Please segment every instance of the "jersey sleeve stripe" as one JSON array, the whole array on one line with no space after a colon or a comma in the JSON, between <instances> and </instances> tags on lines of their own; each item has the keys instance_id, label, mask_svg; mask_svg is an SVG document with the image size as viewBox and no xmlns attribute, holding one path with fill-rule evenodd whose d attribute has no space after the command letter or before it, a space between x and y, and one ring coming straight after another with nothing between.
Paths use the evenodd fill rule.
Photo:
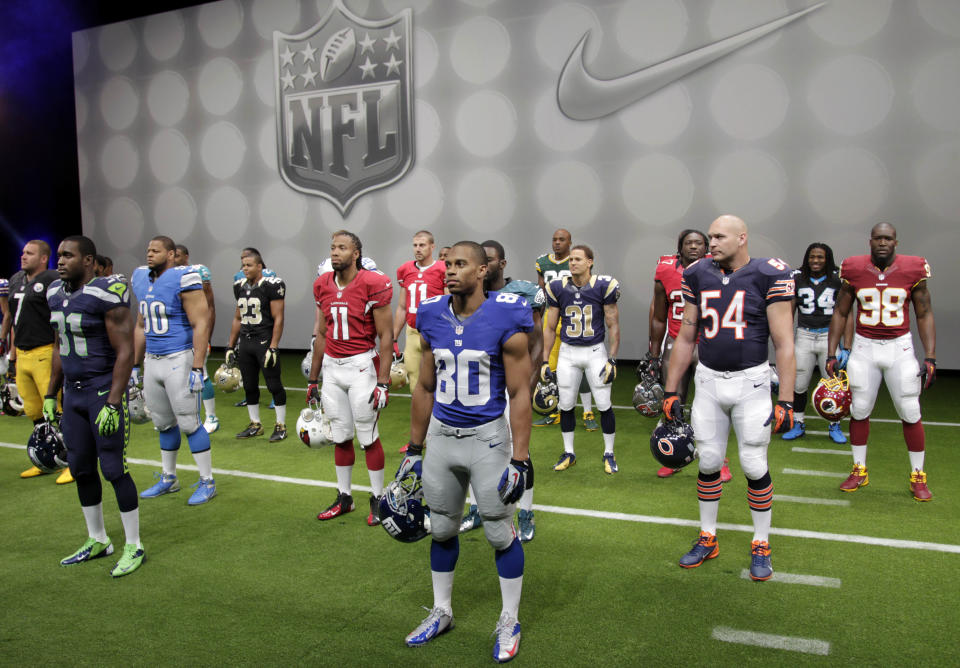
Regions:
<instances>
[{"instance_id":1,"label":"jersey sleeve stripe","mask_svg":"<svg viewBox=\"0 0 960 668\"><path fill-rule=\"evenodd\" d=\"M95 286L88 285L83 287L83 293L91 295L96 297L102 301L110 303L118 304L122 301L119 295Z\"/></svg>"}]
</instances>

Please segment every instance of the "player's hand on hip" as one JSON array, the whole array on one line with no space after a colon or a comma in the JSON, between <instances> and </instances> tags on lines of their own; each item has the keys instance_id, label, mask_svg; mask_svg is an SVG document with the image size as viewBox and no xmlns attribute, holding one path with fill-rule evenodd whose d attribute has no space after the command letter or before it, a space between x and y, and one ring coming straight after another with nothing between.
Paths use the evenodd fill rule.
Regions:
<instances>
[{"instance_id":1,"label":"player's hand on hip","mask_svg":"<svg viewBox=\"0 0 960 668\"><path fill-rule=\"evenodd\" d=\"M529 460L524 461L512 459L502 474L497 488L500 500L506 505L510 505L519 501L526 487L526 479L529 469Z\"/></svg>"},{"instance_id":2,"label":"player's hand on hip","mask_svg":"<svg viewBox=\"0 0 960 668\"><path fill-rule=\"evenodd\" d=\"M320 405L321 399L320 387L318 381L319 380L310 380L308 384L306 402L308 405L312 402L316 402Z\"/></svg>"},{"instance_id":3,"label":"player's hand on hip","mask_svg":"<svg viewBox=\"0 0 960 668\"><path fill-rule=\"evenodd\" d=\"M774 407L770 415L764 423L764 426L771 425L772 433L784 433L792 429L794 423L793 408L792 402L782 401L778 401Z\"/></svg>"},{"instance_id":4,"label":"player's hand on hip","mask_svg":"<svg viewBox=\"0 0 960 668\"><path fill-rule=\"evenodd\" d=\"M42 413L45 419L50 422L56 422L56 413L57 403L55 395L49 395L44 398L42 409Z\"/></svg>"},{"instance_id":5,"label":"player's hand on hip","mask_svg":"<svg viewBox=\"0 0 960 668\"><path fill-rule=\"evenodd\" d=\"M921 379L922 390L928 389L934 382L936 375L936 362L935 358L924 358L920 371L918 375Z\"/></svg>"},{"instance_id":6,"label":"player's hand on hip","mask_svg":"<svg viewBox=\"0 0 960 668\"><path fill-rule=\"evenodd\" d=\"M847 365L850 355L850 349L846 348L841 344L839 344L837 352L837 370L842 370L846 369Z\"/></svg>"},{"instance_id":7,"label":"player's hand on hip","mask_svg":"<svg viewBox=\"0 0 960 668\"><path fill-rule=\"evenodd\" d=\"M119 429L121 406L107 402L100 411L95 421L100 436L111 436Z\"/></svg>"},{"instance_id":8,"label":"player's hand on hip","mask_svg":"<svg viewBox=\"0 0 960 668\"><path fill-rule=\"evenodd\" d=\"M599 375L601 381L605 384L611 384L616 377L616 360L611 357L605 364Z\"/></svg>"},{"instance_id":9,"label":"player's hand on hip","mask_svg":"<svg viewBox=\"0 0 960 668\"><path fill-rule=\"evenodd\" d=\"M138 387L142 386L141 370L139 366L133 366L131 372L130 378L128 384L130 388Z\"/></svg>"},{"instance_id":10,"label":"player's hand on hip","mask_svg":"<svg viewBox=\"0 0 960 668\"><path fill-rule=\"evenodd\" d=\"M204 382L203 379L203 369L194 367L190 372L188 382L190 392L197 393L202 391Z\"/></svg>"},{"instance_id":11,"label":"player's hand on hip","mask_svg":"<svg viewBox=\"0 0 960 668\"><path fill-rule=\"evenodd\" d=\"M273 347L267 349L264 356L264 367L269 369L277 365L278 359L278 349Z\"/></svg>"},{"instance_id":12,"label":"player's hand on hip","mask_svg":"<svg viewBox=\"0 0 960 668\"><path fill-rule=\"evenodd\" d=\"M387 406L389 401L389 383L377 383L369 398L368 402L372 404L376 410L380 410Z\"/></svg>"},{"instance_id":13,"label":"player's hand on hip","mask_svg":"<svg viewBox=\"0 0 960 668\"><path fill-rule=\"evenodd\" d=\"M411 471L418 479L422 477L422 458L423 446L411 443L408 443L407 449L395 475L395 480L400 480Z\"/></svg>"},{"instance_id":14,"label":"player's hand on hip","mask_svg":"<svg viewBox=\"0 0 960 668\"><path fill-rule=\"evenodd\" d=\"M840 367L839 361L837 356L831 355L826 358L825 364L825 368L826 372L829 377L835 377Z\"/></svg>"},{"instance_id":15,"label":"player's hand on hip","mask_svg":"<svg viewBox=\"0 0 960 668\"><path fill-rule=\"evenodd\" d=\"M556 383L557 381L556 373L550 367L548 362L542 362L540 369L539 376L540 380L545 383Z\"/></svg>"},{"instance_id":16,"label":"player's hand on hip","mask_svg":"<svg viewBox=\"0 0 960 668\"><path fill-rule=\"evenodd\" d=\"M667 421L673 421L682 422L684 417L682 404L679 395L675 392L665 392L662 406L662 410L664 417Z\"/></svg>"}]
</instances>

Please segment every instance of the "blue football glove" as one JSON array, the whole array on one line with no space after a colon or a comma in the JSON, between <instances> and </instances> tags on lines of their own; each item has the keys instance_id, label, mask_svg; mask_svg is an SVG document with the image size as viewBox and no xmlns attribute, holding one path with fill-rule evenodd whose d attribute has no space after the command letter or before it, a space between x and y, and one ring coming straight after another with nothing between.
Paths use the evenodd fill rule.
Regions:
<instances>
[{"instance_id":1,"label":"blue football glove","mask_svg":"<svg viewBox=\"0 0 960 668\"><path fill-rule=\"evenodd\" d=\"M141 370L139 366L133 366L131 372L130 378L128 384L130 388L142 386Z\"/></svg>"},{"instance_id":2,"label":"blue football glove","mask_svg":"<svg viewBox=\"0 0 960 668\"><path fill-rule=\"evenodd\" d=\"M519 501L526 487L526 479L529 469L529 460L523 461L511 459L509 464L504 471L497 488L500 500L506 505L510 505Z\"/></svg>"},{"instance_id":3,"label":"blue football glove","mask_svg":"<svg viewBox=\"0 0 960 668\"><path fill-rule=\"evenodd\" d=\"M418 479L422 477L422 458L423 446L408 443L407 449L395 475L396 480L402 479L407 473L412 471Z\"/></svg>"},{"instance_id":4,"label":"blue football glove","mask_svg":"<svg viewBox=\"0 0 960 668\"><path fill-rule=\"evenodd\" d=\"M204 382L203 379L203 369L195 367L191 369L188 380L189 391L193 393L198 393L202 391Z\"/></svg>"},{"instance_id":5,"label":"blue football glove","mask_svg":"<svg viewBox=\"0 0 960 668\"><path fill-rule=\"evenodd\" d=\"M850 356L850 349L845 348L841 343L837 350L837 370L845 370Z\"/></svg>"},{"instance_id":6,"label":"blue football glove","mask_svg":"<svg viewBox=\"0 0 960 668\"><path fill-rule=\"evenodd\" d=\"M100 411L95 421L100 436L111 436L119 429L121 407L107 402Z\"/></svg>"}]
</instances>

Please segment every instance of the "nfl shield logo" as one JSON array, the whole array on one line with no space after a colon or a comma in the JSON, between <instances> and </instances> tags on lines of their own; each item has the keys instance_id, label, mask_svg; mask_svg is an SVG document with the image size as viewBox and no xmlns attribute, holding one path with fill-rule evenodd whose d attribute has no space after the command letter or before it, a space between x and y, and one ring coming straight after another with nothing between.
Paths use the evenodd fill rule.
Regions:
<instances>
[{"instance_id":1,"label":"nfl shield logo","mask_svg":"<svg viewBox=\"0 0 960 668\"><path fill-rule=\"evenodd\" d=\"M345 215L360 196L398 181L413 165L412 69L412 9L406 9L386 20L374 21L355 16L339 0L335 0L327 14L312 28L295 36L274 31L274 56L276 79L279 168L283 181L296 190L325 197Z\"/></svg>"}]
</instances>

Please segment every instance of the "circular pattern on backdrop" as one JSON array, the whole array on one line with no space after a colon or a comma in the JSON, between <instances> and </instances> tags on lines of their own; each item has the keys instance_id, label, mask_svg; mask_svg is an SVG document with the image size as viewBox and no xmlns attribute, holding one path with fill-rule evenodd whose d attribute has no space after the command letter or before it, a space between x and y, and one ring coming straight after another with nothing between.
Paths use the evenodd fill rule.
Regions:
<instances>
[{"instance_id":1,"label":"circular pattern on backdrop","mask_svg":"<svg viewBox=\"0 0 960 668\"><path fill-rule=\"evenodd\" d=\"M139 97L129 79L123 76L115 76L108 80L101 89L99 104L101 115L109 127L115 131L125 130L135 119L139 110Z\"/></svg>"},{"instance_id":2,"label":"circular pattern on backdrop","mask_svg":"<svg viewBox=\"0 0 960 668\"><path fill-rule=\"evenodd\" d=\"M731 213L746 221L749 225L770 220L782 207L786 199L789 182L783 166L771 155L762 151L749 149L734 152L724 156L713 167L709 179L709 188L711 199L716 210Z\"/></svg>"},{"instance_id":3,"label":"circular pattern on backdrop","mask_svg":"<svg viewBox=\"0 0 960 668\"><path fill-rule=\"evenodd\" d=\"M207 45L215 49L220 49L230 45L237 37L242 29L243 21L243 8L234 0L222 0L219 2L204 4L200 6L197 16L197 27L202 38Z\"/></svg>"},{"instance_id":4,"label":"circular pattern on backdrop","mask_svg":"<svg viewBox=\"0 0 960 668\"><path fill-rule=\"evenodd\" d=\"M888 22L892 0L845 0L841 2L833 2L809 15L805 20L813 32L826 42L836 46L851 46L862 43L876 35Z\"/></svg>"},{"instance_id":5,"label":"circular pattern on backdrop","mask_svg":"<svg viewBox=\"0 0 960 668\"><path fill-rule=\"evenodd\" d=\"M397 223L411 231L428 228L437 220L443 208L444 192L440 181L434 173L424 168L417 168L386 192L387 208L393 218Z\"/></svg>"},{"instance_id":6,"label":"circular pattern on backdrop","mask_svg":"<svg viewBox=\"0 0 960 668\"><path fill-rule=\"evenodd\" d=\"M418 99L415 102L416 133L415 137L416 147L415 155L418 160L429 158L439 142L442 130L441 123L438 113L428 102Z\"/></svg>"},{"instance_id":7,"label":"circular pattern on backdrop","mask_svg":"<svg viewBox=\"0 0 960 668\"><path fill-rule=\"evenodd\" d=\"M204 167L211 176L220 179L225 179L234 175L242 164L246 150L246 144L243 136L239 129L234 125L225 121L220 121L208 128L203 134L201 142L201 159Z\"/></svg>"},{"instance_id":8,"label":"circular pattern on backdrop","mask_svg":"<svg viewBox=\"0 0 960 668\"><path fill-rule=\"evenodd\" d=\"M274 30L290 33L297 27L300 17L300 5L299 0L254 0L251 14L253 25L262 38L272 40Z\"/></svg>"},{"instance_id":9,"label":"circular pattern on backdrop","mask_svg":"<svg viewBox=\"0 0 960 668\"><path fill-rule=\"evenodd\" d=\"M290 239L299 234L304 225L307 211L307 202L305 196L291 189L284 182L275 182L265 188L261 195L258 210L262 228L269 231L271 237L281 239Z\"/></svg>"},{"instance_id":10,"label":"circular pattern on backdrop","mask_svg":"<svg viewBox=\"0 0 960 668\"><path fill-rule=\"evenodd\" d=\"M73 68L74 74L80 73L83 69L88 61L90 46L87 36L80 32L74 32L72 36L72 44Z\"/></svg>"},{"instance_id":11,"label":"circular pattern on backdrop","mask_svg":"<svg viewBox=\"0 0 960 668\"><path fill-rule=\"evenodd\" d=\"M285 308L287 313L291 313L294 308L310 312L314 310L315 304L313 299L312 284L316 276L316 266L319 262L314 262L307 257L308 250L298 245L282 245L264 249L267 266L275 270L280 278L284 280L286 285ZM306 338L302 345L306 346L309 342L309 336L303 333Z\"/></svg>"},{"instance_id":12,"label":"circular pattern on backdrop","mask_svg":"<svg viewBox=\"0 0 960 668\"><path fill-rule=\"evenodd\" d=\"M127 197L121 197L113 200L108 206L104 216L104 232L116 248L121 251L129 251L139 246L145 225L144 216L141 208L135 201Z\"/></svg>"},{"instance_id":13,"label":"circular pattern on backdrop","mask_svg":"<svg viewBox=\"0 0 960 668\"><path fill-rule=\"evenodd\" d=\"M150 81L147 92L147 106L153 119L160 125L172 126L180 122L186 113L190 97L188 85L180 74L170 70L165 70L155 75Z\"/></svg>"},{"instance_id":14,"label":"circular pattern on backdrop","mask_svg":"<svg viewBox=\"0 0 960 668\"><path fill-rule=\"evenodd\" d=\"M238 190L230 186L222 186L211 193L205 205L204 214L204 223L207 230L215 241L225 244L231 244L244 236L249 225L250 217L250 207L244 195Z\"/></svg>"},{"instance_id":15,"label":"circular pattern on backdrop","mask_svg":"<svg viewBox=\"0 0 960 668\"><path fill-rule=\"evenodd\" d=\"M751 230L749 234L749 247L751 257L766 258L777 258L783 260L789 267L794 267L789 256L783 246L767 236L755 232Z\"/></svg>"},{"instance_id":16,"label":"circular pattern on backdrop","mask_svg":"<svg viewBox=\"0 0 960 668\"><path fill-rule=\"evenodd\" d=\"M369 9L371 0L345 0L344 3L350 11L359 16L366 16ZM330 8L332 4L332 0L315 0L318 16L324 16Z\"/></svg>"},{"instance_id":17,"label":"circular pattern on backdrop","mask_svg":"<svg viewBox=\"0 0 960 668\"><path fill-rule=\"evenodd\" d=\"M88 169L89 167L88 160L85 153L82 148L78 146L77 148L78 168L79 184L81 188L84 186L88 175Z\"/></svg>"},{"instance_id":18,"label":"circular pattern on backdrop","mask_svg":"<svg viewBox=\"0 0 960 668\"><path fill-rule=\"evenodd\" d=\"M617 15L615 22L615 33L617 41L622 51L638 63L651 62L676 54L688 32L689 17L683 5L675 0L631 0L624 3Z\"/></svg>"},{"instance_id":19,"label":"circular pattern on backdrop","mask_svg":"<svg viewBox=\"0 0 960 668\"><path fill-rule=\"evenodd\" d=\"M168 185L176 183L182 179L189 166L191 153L188 141L184 135L175 129L166 128L158 132L150 144L148 158L152 173L160 182Z\"/></svg>"},{"instance_id":20,"label":"circular pattern on backdrop","mask_svg":"<svg viewBox=\"0 0 960 668\"><path fill-rule=\"evenodd\" d=\"M192 233L196 223L198 210L196 203L191 195L184 188L174 187L162 191L154 203L153 214L156 229L166 235L178 240L187 239Z\"/></svg>"},{"instance_id":21,"label":"circular pattern on backdrop","mask_svg":"<svg viewBox=\"0 0 960 668\"><path fill-rule=\"evenodd\" d=\"M436 72L439 61L439 49L433 37L428 31L421 29L414 29L414 80L415 88L420 88L429 82Z\"/></svg>"},{"instance_id":22,"label":"circular pattern on backdrop","mask_svg":"<svg viewBox=\"0 0 960 668\"><path fill-rule=\"evenodd\" d=\"M277 159L277 147L276 140L277 132L276 121L272 118L268 118L263 124L258 134L258 148L262 160L270 171L276 172L278 168Z\"/></svg>"},{"instance_id":23,"label":"circular pattern on backdrop","mask_svg":"<svg viewBox=\"0 0 960 668\"><path fill-rule=\"evenodd\" d=\"M138 41L133 32L130 22L122 22L106 26L99 31L98 48L101 60L108 69L115 72L125 69L134 61L138 48Z\"/></svg>"},{"instance_id":24,"label":"circular pattern on backdrop","mask_svg":"<svg viewBox=\"0 0 960 668\"><path fill-rule=\"evenodd\" d=\"M133 143L127 136L115 135L107 140L100 155L100 168L105 180L112 188L123 189L129 186L136 177L139 165L139 155Z\"/></svg>"},{"instance_id":25,"label":"circular pattern on backdrop","mask_svg":"<svg viewBox=\"0 0 960 668\"><path fill-rule=\"evenodd\" d=\"M578 161L568 160L551 164L543 171L538 180L536 190L538 208L546 220L556 227L564 227L573 230L580 229L594 220L602 204L603 192L600 178L591 166Z\"/></svg>"},{"instance_id":26,"label":"circular pattern on backdrop","mask_svg":"<svg viewBox=\"0 0 960 668\"><path fill-rule=\"evenodd\" d=\"M921 200L932 212L954 223L960 210L960 148L960 144L954 143L931 148L918 159L914 171L914 177Z\"/></svg>"},{"instance_id":27,"label":"circular pattern on backdrop","mask_svg":"<svg viewBox=\"0 0 960 668\"><path fill-rule=\"evenodd\" d=\"M956 76L960 69L960 49L951 49L934 57L921 66L914 77L911 93L915 107L925 122L936 129L949 132L960 132L960 115L956 112L960 104L960 77Z\"/></svg>"},{"instance_id":28,"label":"circular pattern on backdrop","mask_svg":"<svg viewBox=\"0 0 960 668\"><path fill-rule=\"evenodd\" d=\"M888 198L890 183L889 175L882 161L871 153L858 147L844 147L819 154L806 166L805 191L814 210L828 223L849 226L856 226L870 221Z\"/></svg>"},{"instance_id":29,"label":"circular pattern on backdrop","mask_svg":"<svg viewBox=\"0 0 960 668\"><path fill-rule=\"evenodd\" d=\"M481 9L486 8L497 2L497 0L460 0L462 3L476 7Z\"/></svg>"},{"instance_id":30,"label":"circular pattern on backdrop","mask_svg":"<svg viewBox=\"0 0 960 668\"><path fill-rule=\"evenodd\" d=\"M710 99L710 110L715 121L728 135L741 140L756 140L771 134L783 124L790 102L789 91L781 76L769 67L750 63L735 65L719 77L712 91Z\"/></svg>"},{"instance_id":31,"label":"circular pattern on backdrop","mask_svg":"<svg viewBox=\"0 0 960 668\"><path fill-rule=\"evenodd\" d=\"M517 129L517 114L513 105L504 94L491 90L483 90L470 95L460 104L455 121L456 135L462 146L473 155L481 157L490 157L501 153L513 142Z\"/></svg>"},{"instance_id":32,"label":"circular pattern on backdrop","mask_svg":"<svg viewBox=\"0 0 960 668\"><path fill-rule=\"evenodd\" d=\"M588 63L595 57L603 40L603 34L600 22L593 10L579 4L568 3L555 6L549 9L538 22L534 36L535 48L542 62L553 71L559 72L569 57L573 46L577 44L586 32L590 32L585 53Z\"/></svg>"},{"instance_id":33,"label":"circular pattern on backdrop","mask_svg":"<svg viewBox=\"0 0 960 668\"><path fill-rule=\"evenodd\" d=\"M155 60L162 61L168 60L177 54L183 45L185 34L183 19L180 11L171 11L166 13L149 16L144 23L144 43L147 50Z\"/></svg>"},{"instance_id":34,"label":"circular pattern on backdrop","mask_svg":"<svg viewBox=\"0 0 960 668\"><path fill-rule=\"evenodd\" d=\"M240 70L232 60L224 57L217 57L206 64L201 70L198 80L198 94L203 107L212 114L221 115L225 114L232 110L236 105L243 88L243 79Z\"/></svg>"},{"instance_id":35,"label":"circular pattern on backdrop","mask_svg":"<svg viewBox=\"0 0 960 668\"><path fill-rule=\"evenodd\" d=\"M89 205L81 201L80 206L81 227L83 234L91 238L96 238L96 220L92 210Z\"/></svg>"},{"instance_id":36,"label":"circular pattern on backdrop","mask_svg":"<svg viewBox=\"0 0 960 668\"><path fill-rule=\"evenodd\" d=\"M383 4L386 11L392 15L396 14L407 8L412 8L415 14L419 14L431 5L432 0L383 0Z\"/></svg>"},{"instance_id":37,"label":"circular pattern on backdrop","mask_svg":"<svg viewBox=\"0 0 960 668\"><path fill-rule=\"evenodd\" d=\"M960 37L960 4L955 2L940 0L918 0L917 6L921 16L928 24L941 33L954 37Z\"/></svg>"},{"instance_id":38,"label":"circular pattern on backdrop","mask_svg":"<svg viewBox=\"0 0 960 668\"><path fill-rule=\"evenodd\" d=\"M660 227L676 222L688 212L693 199L694 185L690 172L684 164L674 156L660 153L652 153L638 158L631 163L624 174L621 185L621 194L625 206L636 219L649 225Z\"/></svg>"},{"instance_id":39,"label":"circular pattern on backdrop","mask_svg":"<svg viewBox=\"0 0 960 668\"><path fill-rule=\"evenodd\" d=\"M79 135L85 126L88 118L88 105L86 96L78 90L75 90L76 125L77 129Z\"/></svg>"},{"instance_id":40,"label":"circular pattern on backdrop","mask_svg":"<svg viewBox=\"0 0 960 668\"><path fill-rule=\"evenodd\" d=\"M534 129L541 142L549 148L560 151L570 151L580 149L590 141L595 134L599 123L595 121L582 122L570 120L559 110L555 89L551 87L539 96L535 104L533 118Z\"/></svg>"},{"instance_id":41,"label":"circular pattern on backdrop","mask_svg":"<svg viewBox=\"0 0 960 668\"><path fill-rule=\"evenodd\" d=\"M333 204L324 199L315 200L316 217L311 217L310 224L322 226L328 234L321 234L320 257L326 257L329 253L329 234L346 227L358 234L363 231L371 220L373 208L372 199L367 197L363 197L356 201L350 210L349 215L345 218Z\"/></svg>"},{"instance_id":42,"label":"circular pattern on backdrop","mask_svg":"<svg viewBox=\"0 0 960 668\"><path fill-rule=\"evenodd\" d=\"M270 107L274 107L276 103L276 91L274 77L274 55L272 49L263 53L257 60L254 69L254 85L258 98L266 105Z\"/></svg>"},{"instance_id":43,"label":"circular pattern on backdrop","mask_svg":"<svg viewBox=\"0 0 960 668\"><path fill-rule=\"evenodd\" d=\"M764 24L770 21L783 17L789 13L782 0L714 0L708 15L708 28L712 37L717 40L728 37ZM777 30L763 38L740 49L737 53L750 57L769 48L780 39L782 31Z\"/></svg>"},{"instance_id":44,"label":"circular pattern on backdrop","mask_svg":"<svg viewBox=\"0 0 960 668\"><path fill-rule=\"evenodd\" d=\"M509 60L511 49L509 33L501 23L487 16L479 16L464 21L454 32L451 40L450 55L451 65L458 76L467 82L480 85L485 84L500 75Z\"/></svg>"},{"instance_id":45,"label":"circular pattern on backdrop","mask_svg":"<svg viewBox=\"0 0 960 668\"><path fill-rule=\"evenodd\" d=\"M807 87L807 101L819 121L830 130L848 136L856 135L874 129L886 118L892 106L894 95L893 82L884 68L874 60L858 55L845 55L825 63L814 72Z\"/></svg>"},{"instance_id":46,"label":"circular pattern on backdrop","mask_svg":"<svg viewBox=\"0 0 960 668\"><path fill-rule=\"evenodd\" d=\"M688 126L691 118L693 105L687 87L681 83L674 83L627 107L617 114L618 119L624 129L634 140L649 146L665 146L681 136Z\"/></svg>"},{"instance_id":47,"label":"circular pattern on backdrop","mask_svg":"<svg viewBox=\"0 0 960 668\"><path fill-rule=\"evenodd\" d=\"M626 299L638 304L642 303L643 307L649 306L649 294L646 287L652 282L656 266L660 256L674 253L676 249L676 235L656 230L652 231L637 229L635 234L629 235L630 243L625 241L616 248L623 254L611 255L611 264L595 269L600 273L613 273L622 286L643 286L643 289L622 290L621 303ZM609 267L624 267L619 273L610 270ZM621 311L621 322L624 322L623 311Z\"/></svg>"},{"instance_id":48,"label":"circular pattern on backdrop","mask_svg":"<svg viewBox=\"0 0 960 668\"><path fill-rule=\"evenodd\" d=\"M468 172L458 185L456 193L456 201L458 213L468 227L482 235L502 229L513 220L516 209L516 193L510 178L500 170L484 167Z\"/></svg>"}]
</instances>

